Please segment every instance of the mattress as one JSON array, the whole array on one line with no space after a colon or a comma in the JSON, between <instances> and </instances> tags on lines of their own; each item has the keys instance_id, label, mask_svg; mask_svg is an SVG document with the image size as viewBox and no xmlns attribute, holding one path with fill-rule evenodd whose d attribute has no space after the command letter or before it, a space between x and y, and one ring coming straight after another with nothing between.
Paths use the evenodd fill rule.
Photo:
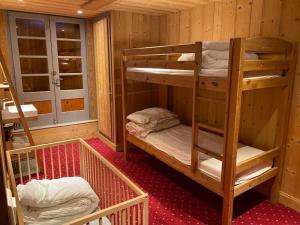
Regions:
<instances>
[{"instance_id":1,"label":"mattress","mask_svg":"<svg viewBox=\"0 0 300 225\"><path fill-rule=\"evenodd\" d=\"M19 115L16 106L7 106L1 111L2 115L2 119L4 120L8 120L15 119L19 118ZM38 115L37 109L32 104L28 104L26 105L21 105L21 108L23 112L25 117L27 118L32 117L37 117Z\"/></svg>"},{"instance_id":2,"label":"mattress","mask_svg":"<svg viewBox=\"0 0 300 225\"><path fill-rule=\"evenodd\" d=\"M191 165L191 148L192 130L190 126L182 125L183 124L161 131L152 133L142 140L158 149L175 158L182 163L186 165ZM218 181L221 181L221 174L222 162L203 153L199 153L199 158L198 169L212 178ZM203 148L208 149L218 154L222 155L223 151L223 137L205 131L199 130L198 141L199 146ZM260 175L272 168L273 162L272 160L264 163L250 169L239 175L236 179L235 183L236 185ZM256 156L264 151L248 146L242 144L238 144L237 157L237 163Z\"/></svg>"},{"instance_id":3,"label":"mattress","mask_svg":"<svg viewBox=\"0 0 300 225\"><path fill-rule=\"evenodd\" d=\"M193 76L194 72L193 70L187 70L171 69L151 68L130 67L127 67L127 72L139 73L143 73L155 75L164 75ZM199 76L204 77L225 78L227 78L228 74L228 69L202 69L199 74ZM260 72L259 74L251 73L247 73L245 74L245 78L249 79L268 78L280 77L282 75L278 74L280 73L268 74L269 73L263 74Z\"/></svg>"}]
</instances>

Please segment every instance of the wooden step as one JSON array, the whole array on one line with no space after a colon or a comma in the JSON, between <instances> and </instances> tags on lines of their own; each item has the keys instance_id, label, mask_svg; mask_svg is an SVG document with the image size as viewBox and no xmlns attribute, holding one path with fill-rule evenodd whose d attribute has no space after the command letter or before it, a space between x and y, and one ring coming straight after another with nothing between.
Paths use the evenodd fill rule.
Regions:
<instances>
[{"instance_id":1,"label":"wooden step","mask_svg":"<svg viewBox=\"0 0 300 225\"><path fill-rule=\"evenodd\" d=\"M197 123L198 128L207 130L221 135L224 135L224 130L223 130L219 128L214 127L206 124L201 123Z\"/></svg>"},{"instance_id":2,"label":"wooden step","mask_svg":"<svg viewBox=\"0 0 300 225\"><path fill-rule=\"evenodd\" d=\"M209 156L219 160L222 161L223 161L223 156L216 153L210 150L206 149L203 148L198 146L194 146L194 150L205 154Z\"/></svg>"}]
</instances>

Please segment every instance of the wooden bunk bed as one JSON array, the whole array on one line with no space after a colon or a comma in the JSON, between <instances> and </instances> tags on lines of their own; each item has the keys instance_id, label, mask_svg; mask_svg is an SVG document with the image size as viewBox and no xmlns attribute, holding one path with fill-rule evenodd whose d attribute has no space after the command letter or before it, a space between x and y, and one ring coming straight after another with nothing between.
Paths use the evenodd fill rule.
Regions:
<instances>
[{"instance_id":1,"label":"wooden bunk bed","mask_svg":"<svg viewBox=\"0 0 300 225\"><path fill-rule=\"evenodd\" d=\"M124 149L126 160L129 155L128 142L136 146L219 195L223 198L222 225L232 224L233 202L235 197L270 179L275 178L272 190L272 198L276 201L279 190L282 159L284 152L289 109L295 71L297 51L297 44L274 38L235 38L230 40L228 73L224 76L216 76L203 74L202 65L202 42L197 42L193 44L127 49L123 51L122 69L123 121ZM189 88L193 89L192 132L191 164L187 165L143 140L129 133L126 129L128 111L127 106L127 86L128 80ZM255 156L237 163L237 151L238 147L242 97L243 92L277 87L282 88L284 95L279 112L280 116L278 120L274 146ZM197 114L200 107L199 98L199 90L208 90L226 93L225 106L225 115L224 130L200 123L197 118ZM223 154L217 154L209 149L198 147L198 134L200 128L223 136ZM220 181L215 179L198 169L198 156L201 152L222 162ZM248 169L273 159L273 166L265 172L254 178L245 181L236 185L235 178ZM196 58L192 61L178 61L172 60L172 56L185 53L194 53ZM250 52L258 54L259 58L255 60L245 60L245 52ZM266 71L273 75L266 75Z\"/></svg>"}]
</instances>

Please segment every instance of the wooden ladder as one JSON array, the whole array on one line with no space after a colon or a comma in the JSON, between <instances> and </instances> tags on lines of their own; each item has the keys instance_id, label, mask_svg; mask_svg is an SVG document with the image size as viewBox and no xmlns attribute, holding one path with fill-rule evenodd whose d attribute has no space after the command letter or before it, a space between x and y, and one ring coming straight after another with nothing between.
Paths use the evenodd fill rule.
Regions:
<instances>
[{"instance_id":1,"label":"wooden ladder","mask_svg":"<svg viewBox=\"0 0 300 225\"><path fill-rule=\"evenodd\" d=\"M28 139L30 145L33 146L34 144L34 142L31 134L29 128L27 121L21 108L20 102L17 96L16 89L15 91L14 85L7 66L5 62L4 56L1 49L0 50L0 67L5 80L7 80L8 84L8 88L12 99L17 109L19 116L19 118L18 118L21 124ZM1 126L2 128L3 126L3 122L1 113L0 112Z\"/></svg>"},{"instance_id":2,"label":"wooden ladder","mask_svg":"<svg viewBox=\"0 0 300 225\"><path fill-rule=\"evenodd\" d=\"M199 81L199 73L201 69L202 59L202 43L197 41L196 46L196 50L195 57L196 67L194 71L194 79L193 94L192 129L192 151L191 162L192 172L196 172L198 168L198 156L199 152L200 152L217 159L221 161L223 161L223 155L220 155L209 149L206 149L198 145L198 129L205 130L221 135L224 135L224 130L205 124L202 123L198 121L198 118L200 106L200 100L205 98L199 95L200 88ZM208 101L215 101L226 105L226 100L211 99Z\"/></svg>"}]
</instances>

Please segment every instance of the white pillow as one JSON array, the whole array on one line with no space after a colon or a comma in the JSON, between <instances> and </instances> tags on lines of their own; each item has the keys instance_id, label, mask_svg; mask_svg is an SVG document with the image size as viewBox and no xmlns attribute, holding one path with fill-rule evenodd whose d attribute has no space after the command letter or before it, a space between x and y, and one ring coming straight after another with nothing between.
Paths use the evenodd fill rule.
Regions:
<instances>
[{"instance_id":1,"label":"white pillow","mask_svg":"<svg viewBox=\"0 0 300 225\"><path fill-rule=\"evenodd\" d=\"M174 113L166 109L161 108L157 107L152 107L154 108L149 108L139 111L133 113L127 116L127 119L138 124L146 124L151 122L160 123L160 121L162 121L168 119L177 118L178 116Z\"/></svg>"},{"instance_id":2,"label":"white pillow","mask_svg":"<svg viewBox=\"0 0 300 225\"><path fill-rule=\"evenodd\" d=\"M181 54L181 55L178 59L178 61L194 61L195 59L195 53L185 53Z\"/></svg>"}]
</instances>

